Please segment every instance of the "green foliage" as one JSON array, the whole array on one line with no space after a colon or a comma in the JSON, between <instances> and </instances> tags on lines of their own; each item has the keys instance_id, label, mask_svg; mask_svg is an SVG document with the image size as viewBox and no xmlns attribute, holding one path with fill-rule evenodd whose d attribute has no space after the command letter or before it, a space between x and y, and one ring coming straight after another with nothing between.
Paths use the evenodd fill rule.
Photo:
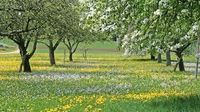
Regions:
<instances>
[{"instance_id":1,"label":"green foliage","mask_svg":"<svg viewBox=\"0 0 200 112\"><path fill-rule=\"evenodd\" d=\"M198 1L193 1L161 0L157 1L153 0L144 0L140 1L126 0L120 1L122 0L111 0L107 1L103 0L96 1L88 0L88 14L87 18L94 23L94 28L99 28L106 32L110 32L120 37L124 37L125 35L129 35L128 38L132 38L127 42L131 44L125 46L130 46L129 50L139 47L139 49L152 50L156 49L158 53L164 51L168 49L172 49L172 51L180 51L197 39L197 35L199 24L199 7L200 5ZM133 36L135 31L140 32L140 35L137 37ZM125 43L127 43L126 38Z\"/></svg>"}]
</instances>

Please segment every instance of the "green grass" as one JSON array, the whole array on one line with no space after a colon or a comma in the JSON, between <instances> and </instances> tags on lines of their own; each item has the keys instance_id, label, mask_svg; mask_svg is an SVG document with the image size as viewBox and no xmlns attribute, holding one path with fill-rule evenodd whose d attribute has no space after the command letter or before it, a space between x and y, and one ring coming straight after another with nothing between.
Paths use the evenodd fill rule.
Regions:
<instances>
[{"instance_id":1,"label":"green grass","mask_svg":"<svg viewBox=\"0 0 200 112\"><path fill-rule=\"evenodd\" d=\"M162 112L177 111L199 111L199 101L200 85L199 80L195 80L193 74L186 72L172 72L173 67L167 67L163 64L158 64L149 60L145 57L134 57L126 58L121 56L121 53L105 52L107 53L88 53L88 60L84 60L80 52L75 55L75 62L63 64L63 54L57 53L57 66L51 67L48 60L48 54L44 53L36 53L36 54L31 61L32 65L33 73L29 74L17 73L20 61L20 57L17 55L0 55L0 96L0 111L32 111L36 112L41 111L54 111L87 112L96 112L100 111L105 112L128 112L132 111L147 112L164 111Z\"/></svg>"},{"instance_id":2,"label":"green grass","mask_svg":"<svg viewBox=\"0 0 200 112\"><path fill-rule=\"evenodd\" d=\"M116 47L116 44L107 42L102 45L98 42L90 46L91 51L88 52L88 60L83 60L81 46L78 51L74 56L74 63L69 62L63 63L63 56L62 49L58 49L56 55L57 65L53 67L49 65L48 52L44 46L39 45L39 49L31 60L31 64L33 72L29 74L25 73L19 73L17 72L20 62L20 58L18 54L6 55L0 55L0 111L11 112L19 111L44 112L48 111L53 112L62 112L66 111L73 112L136 112L134 111L143 112L196 112L200 111L200 81L194 78L193 74L189 72L173 72L173 66L166 67L165 64L158 64L154 61L150 61L147 56L141 57L135 56L127 58L122 56L122 52L115 51Z\"/></svg>"}]
</instances>

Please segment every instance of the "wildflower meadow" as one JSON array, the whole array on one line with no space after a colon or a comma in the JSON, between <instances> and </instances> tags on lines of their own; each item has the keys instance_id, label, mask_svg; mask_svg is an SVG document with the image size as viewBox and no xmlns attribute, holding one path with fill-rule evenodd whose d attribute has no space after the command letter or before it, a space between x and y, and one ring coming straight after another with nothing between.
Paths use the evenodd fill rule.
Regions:
<instances>
[{"instance_id":1,"label":"wildflower meadow","mask_svg":"<svg viewBox=\"0 0 200 112\"><path fill-rule=\"evenodd\" d=\"M200 0L0 0L0 112L200 112L200 73L199 68L200 64Z\"/></svg>"},{"instance_id":2,"label":"wildflower meadow","mask_svg":"<svg viewBox=\"0 0 200 112\"><path fill-rule=\"evenodd\" d=\"M0 111L12 112L16 111L39 112L97 112L131 112L138 111L142 112L157 111L162 111L166 112L171 111L199 111L199 99L200 85L199 80L195 78L193 72L173 72L173 66L166 67L164 63L160 64L154 61L149 60L148 57L141 57L135 56L126 58L119 52L102 51L96 52L93 51L89 52L87 60L83 59L81 49L75 56L75 62L63 62L63 54L61 51L56 54L57 66L49 66L48 54L43 52L41 48L31 61L33 73L18 73L18 69L20 64L20 58L18 54L0 54L0 96Z\"/></svg>"}]
</instances>

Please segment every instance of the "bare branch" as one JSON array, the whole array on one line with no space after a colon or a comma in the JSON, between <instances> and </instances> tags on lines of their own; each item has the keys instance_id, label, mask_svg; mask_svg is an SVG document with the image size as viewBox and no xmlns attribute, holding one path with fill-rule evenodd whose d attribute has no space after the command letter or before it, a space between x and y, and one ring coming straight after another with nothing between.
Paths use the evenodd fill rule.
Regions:
<instances>
[{"instance_id":1,"label":"bare branch","mask_svg":"<svg viewBox=\"0 0 200 112\"><path fill-rule=\"evenodd\" d=\"M35 39L32 51L31 52L29 55L29 58L31 58L34 54L37 48L38 38L38 33L35 38Z\"/></svg>"},{"instance_id":2,"label":"bare branch","mask_svg":"<svg viewBox=\"0 0 200 112\"><path fill-rule=\"evenodd\" d=\"M76 43L75 47L72 52L73 53L75 53L78 47L79 43L80 42Z\"/></svg>"},{"instance_id":3,"label":"bare branch","mask_svg":"<svg viewBox=\"0 0 200 112\"><path fill-rule=\"evenodd\" d=\"M25 48L26 49L27 49L31 40L31 38L29 38L26 43Z\"/></svg>"},{"instance_id":4,"label":"bare branch","mask_svg":"<svg viewBox=\"0 0 200 112\"><path fill-rule=\"evenodd\" d=\"M4 33L0 32L0 36L13 36L17 34L29 32L35 30L37 30L39 28L37 27L34 28L22 30L15 30L10 32Z\"/></svg>"},{"instance_id":5,"label":"bare branch","mask_svg":"<svg viewBox=\"0 0 200 112\"><path fill-rule=\"evenodd\" d=\"M48 44L42 41L39 41L37 42L47 46L48 47L50 47Z\"/></svg>"},{"instance_id":6,"label":"bare branch","mask_svg":"<svg viewBox=\"0 0 200 112\"><path fill-rule=\"evenodd\" d=\"M25 30L28 30L29 29L29 25L31 20L32 19L28 18L27 23Z\"/></svg>"},{"instance_id":7,"label":"bare branch","mask_svg":"<svg viewBox=\"0 0 200 112\"><path fill-rule=\"evenodd\" d=\"M72 48L64 41L64 43L63 41L64 45L66 45L69 50Z\"/></svg>"},{"instance_id":8,"label":"bare branch","mask_svg":"<svg viewBox=\"0 0 200 112\"><path fill-rule=\"evenodd\" d=\"M55 50L58 46L62 40L64 38L59 38L55 44L53 49Z\"/></svg>"},{"instance_id":9,"label":"bare branch","mask_svg":"<svg viewBox=\"0 0 200 112\"><path fill-rule=\"evenodd\" d=\"M15 43L19 45L20 44L19 41L18 41L12 36L8 36L9 39L15 42Z\"/></svg>"}]
</instances>

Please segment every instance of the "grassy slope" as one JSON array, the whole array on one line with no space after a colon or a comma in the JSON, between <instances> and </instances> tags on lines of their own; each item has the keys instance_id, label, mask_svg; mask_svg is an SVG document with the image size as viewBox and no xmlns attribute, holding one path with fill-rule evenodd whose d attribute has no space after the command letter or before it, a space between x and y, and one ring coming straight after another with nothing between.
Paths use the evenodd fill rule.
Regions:
<instances>
[{"instance_id":1,"label":"grassy slope","mask_svg":"<svg viewBox=\"0 0 200 112\"><path fill-rule=\"evenodd\" d=\"M36 112L41 111L66 111L68 110L72 112L97 112L101 111L106 112L133 112L131 111L147 112L164 111L162 112L177 111L200 111L199 101L200 85L199 80L195 80L191 73L171 72L174 67L165 67L165 65L150 61L145 57L134 57L126 58L121 56L121 53L117 52L113 52L104 49L110 46L110 48L116 48L116 46L109 43L104 44L96 43L90 46L91 49L97 48L99 49L89 51L88 60L84 60L82 56L82 52L80 49L75 55L75 62L63 64L63 51L61 46L56 55L57 66L51 67L49 65L47 50L40 45L39 49L31 61L33 70L34 72L30 74L22 74L16 73L20 63L20 57L17 55L0 55L0 111L32 111Z\"/></svg>"},{"instance_id":2,"label":"grassy slope","mask_svg":"<svg viewBox=\"0 0 200 112\"><path fill-rule=\"evenodd\" d=\"M16 48L15 46L14 43L11 42L11 41L8 41L8 40L0 40L0 44L3 44L5 47L2 48L0 47L0 53L5 53L5 52L12 52L13 50L16 50ZM6 47L6 48L5 48Z\"/></svg>"}]
</instances>

